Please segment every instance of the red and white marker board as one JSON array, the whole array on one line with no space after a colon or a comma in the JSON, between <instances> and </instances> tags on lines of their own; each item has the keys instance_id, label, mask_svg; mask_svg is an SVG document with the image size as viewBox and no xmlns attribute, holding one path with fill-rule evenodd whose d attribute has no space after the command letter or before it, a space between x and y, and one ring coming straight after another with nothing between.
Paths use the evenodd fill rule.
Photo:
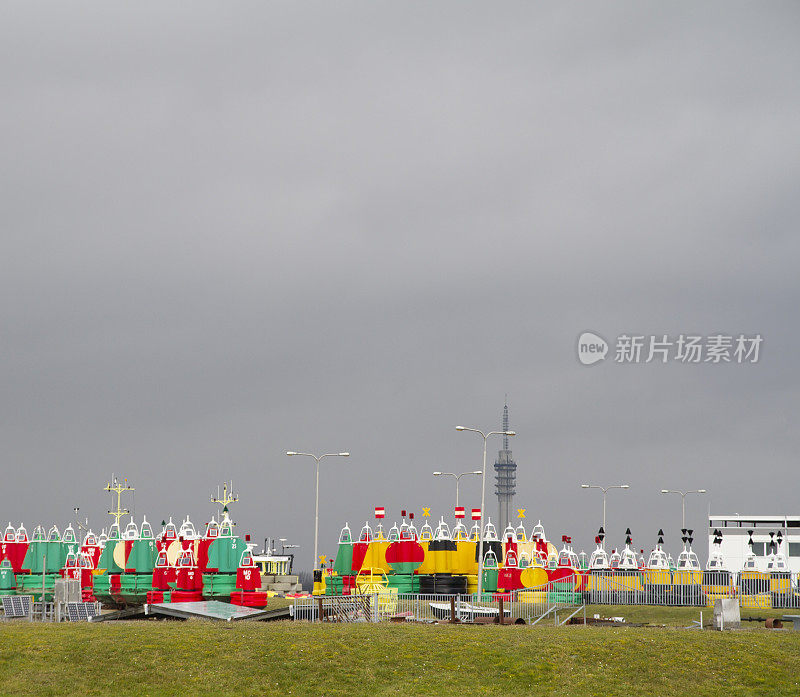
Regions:
<instances>
[{"instance_id":1,"label":"red and white marker board","mask_svg":"<svg viewBox=\"0 0 800 697\"><path fill-rule=\"evenodd\" d=\"M481 518L481 509L477 508L473 508L472 511L472 519L475 520L480 520Z\"/></svg>"},{"instance_id":2,"label":"red and white marker board","mask_svg":"<svg viewBox=\"0 0 800 697\"><path fill-rule=\"evenodd\" d=\"M461 519L465 518L465 508L463 507L455 507L455 518L457 519Z\"/></svg>"},{"instance_id":3,"label":"red and white marker board","mask_svg":"<svg viewBox=\"0 0 800 697\"><path fill-rule=\"evenodd\" d=\"M375 517L378 518L385 518L385 508L383 507L375 507Z\"/></svg>"}]
</instances>

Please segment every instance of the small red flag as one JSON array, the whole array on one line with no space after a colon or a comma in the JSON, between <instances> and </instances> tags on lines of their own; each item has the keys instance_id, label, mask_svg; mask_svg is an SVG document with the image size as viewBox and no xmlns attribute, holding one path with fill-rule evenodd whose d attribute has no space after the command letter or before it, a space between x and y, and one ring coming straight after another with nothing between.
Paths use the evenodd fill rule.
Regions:
<instances>
[{"instance_id":1,"label":"small red flag","mask_svg":"<svg viewBox=\"0 0 800 697\"><path fill-rule=\"evenodd\" d=\"M463 519L465 516L465 508L463 507L457 506L459 507L455 507L455 518L459 519Z\"/></svg>"},{"instance_id":2,"label":"small red flag","mask_svg":"<svg viewBox=\"0 0 800 697\"><path fill-rule=\"evenodd\" d=\"M378 518L384 518L385 516L385 508L383 507L375 507L375 517Z\"/></svg>"},{"instance_id":3,"label":"small red flag","mask_svg":"<svg viewBox=\"0 0 800 697\"><path fill-rule=\"evenodd\" d=\"M481 509L477 508L473 508L472 511L472 519L475 520L480 520L482 516L481 515Z\"/></svg>"}]
</instances>

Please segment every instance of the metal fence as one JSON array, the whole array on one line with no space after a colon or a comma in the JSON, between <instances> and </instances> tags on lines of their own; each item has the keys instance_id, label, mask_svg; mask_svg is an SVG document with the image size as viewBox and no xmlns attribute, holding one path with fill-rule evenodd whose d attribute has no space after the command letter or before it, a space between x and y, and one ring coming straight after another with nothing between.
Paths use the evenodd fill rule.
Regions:
<instances>
[{"instance_id":1,"label":"metal fence","mask_svg":"<svg viewBox=\"0 0 800 697\"><path fill-rule=\"evenodd\" d=\"M333 621L448 621L452 618L466 622L497 620L503 612L504 622L520 621L533 624L552 616L557 623L587 604L712 607L718 598L736 598L743 609L779 609L800 608L800 577L789 572L772 573L750 572L645 570L641 571L614 571L586 572L563 577L539 587L504 593L486 593L479 602L474 594L450 595L401 594L391 587L362 595L320 596L296 600L292 610L294 619Z\"/></svg>"},{"instance_id":2,"label":"metal fence","mask_svg":"<svg viewBox=\"0 0 800 697\"><path fill-rule=\"evenodd\" d=\"M338 622L378 622L385 621L416 622L456 621L463 622L499 622L502 613L503 623L534 623L545 617L553 617L554 621L564 622L571 614L565 611L579 609L583 607L565 599L556 600L534 597L528 592L499 595L479 603L470 595L451 595L399 594L388 592L377 592L364 595L334 596L320 596L296 599L292 608L292 615L295 620Z\"/></svg>"},{"instance_id":3,"label":"metal fence","mask_svg":"<svg viewBox=\"0 0 800 697\"><path fill-rule=\"evenodd\" d=\"M579 577L571 576L536 588L520 590L508 593L485 593L480 603L474 594L414 594L396 593L397 589L385 588L372 593L336 596L320 596L296 599L292 609L293 619L300 620L344 622L412 621L423 622L445 621L476 622L499 622L501 615L504 623L520 622L534 623L545 617L553 616L554 621L564 621L584 604L584 596L577 588L576 582Z\"/></svg>"},{"instance_id":4,"label":"metal fence","mask_svg":"<svg viewBox=\"0 0 800 697\"><path fill-rule=\"evenodd\" d=\"M771 573L757 572L699 571L644 570L640 571L592 571L584 579L582 589L588 604L692 606L698 607L713 606L716 600L722 598L738 598L741 607L750 609L791 608L800 607L800 588L797 576L787 572Z\"/></svg>"}]
</instances>

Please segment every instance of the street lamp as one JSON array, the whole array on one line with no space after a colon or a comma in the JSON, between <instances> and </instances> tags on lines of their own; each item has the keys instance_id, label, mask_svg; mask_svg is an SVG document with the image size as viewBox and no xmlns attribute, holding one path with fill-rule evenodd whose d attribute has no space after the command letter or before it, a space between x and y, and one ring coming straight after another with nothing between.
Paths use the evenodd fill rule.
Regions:
<instances>
[{"instance_id":1,"label":"street lamp","mask_svg":"<svg viewBox=\"0 0 800 697\"><path fill-rule=\"evenodd\" d=\"M435 476L453 476L456 480L456 507L460 506L459 505L459 481L462 476L469 475L481 475L483 471L475 471L465 472L458 474L447 472L434 471L433 474Z\"/></svg>"},{"instance_id":2,"label":"street lamp","mask_svg":"<svg viewBox=\"0 0 800 697\"><path fill-rule=\"evenodd\" d=\"M514 436L517 434L513 431L495 431L484 433L477 429L460 426L456 426L456 431L468 431L477 433L482 437L484 442L483 453L483 467L481 471L482 478L481 495L481 506L480 510L481 520L479 539L479 561L478 576L477 597L479 603L482 597L483 551L483 535L485 503L485 490L487 446L487 440L489 436L494 435Z\"/></svg>"},{"instance_id":3,"label":"street lamp","mask_svg":"<svg viewBox=\"0 0 800 697\"><path fill-rule=\"evenodd\" d=\"M350 452L334 453L329 453L318 456L310 453L304 453L291 451L287 451L286 456L306 456L314 458L316 462L316 492L315 515L315 528L314 551L314 561L312 565L312 572L316 567L318 559L318 533L319 511L319 466L320 460L326 457L336 456L341 457L349 457Z\"/></svg>"},{"instance_id":4,"label":"street lamp","mask_svg":"<svg viewBox=\"0 0 800 697\"><path fill-rule=\"evenodd\" d=\"M704 494L708 491L704 489L683 491L679 490L672 490L662 489L661 492L662 494L675 493L681 495L682 501L682 529L686 529L685 518L685 498L687 494L693 493Z\"/></svg>"},{"instance_id":5,"label":"street lamp","mask_svg":"<svg viewBox=\"0 0 800 697\"><path fill-rule=\"evenodd\" d=\"M586 489L596 488L602 490L603 494L603 522L602 526L605 535L606 527L606 495L608 490L616 488L622 489L626 489L630 488L628 484L618 485L612 485L605 487L599 485L581 484L581 488Z\"/></svg>"}]
</instances>

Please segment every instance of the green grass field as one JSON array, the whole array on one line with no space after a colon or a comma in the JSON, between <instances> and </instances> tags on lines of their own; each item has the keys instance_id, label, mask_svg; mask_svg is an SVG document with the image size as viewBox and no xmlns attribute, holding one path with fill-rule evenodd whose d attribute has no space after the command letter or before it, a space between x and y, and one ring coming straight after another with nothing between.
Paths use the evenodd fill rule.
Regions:
<instances>
[{"instance_id":1,"label":"green grass field","mask_svg":"<svg viewBox=\"0 0 800 697\"><path fill-rule=\"evenodd\" d=\"M379 624L237 623L153 621L54 625L14 621L0 624L0 694L7 695L161 695L498 695L800 695L800 633L756 628L724 633L677 628L700 616L699 611L668 608L601 608L601 614L676 626L664 628L554 627Z\"/></svg>"}]
</instances>

